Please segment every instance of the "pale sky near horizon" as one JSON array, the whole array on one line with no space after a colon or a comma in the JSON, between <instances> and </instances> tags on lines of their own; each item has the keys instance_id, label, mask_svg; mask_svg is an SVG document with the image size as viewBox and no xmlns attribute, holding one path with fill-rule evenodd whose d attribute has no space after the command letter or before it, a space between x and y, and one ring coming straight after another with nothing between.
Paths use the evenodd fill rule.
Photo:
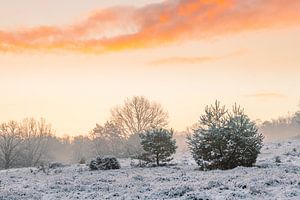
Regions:
<instances>
[{"instance_id":1,"label":"pale sky near horizon","mask_svg":"<svg viewBox=\"0 0 300 200\"><path fill-rule=\"evenodd\" d=\"M268 4L260 5L258 0L243 0L252 5L255 16L243 15L241 0L193 0L143 1L69 0L23 0L0 1L0 92L0 122L28 117L43 117L52 124L58 135L71 134L69 135L87 134L97 123L101 124L110 118L110 108L123 102L126 97L141 95L158 102L170 113L170 126L180 131L197 121L205 106L212 103L217 99L229 107L236 102L244 107L247 114L253 119L267 120L292 113L299 109L300 91L300 15L296 12L300 4L291 0L285 2L294 4L283 8L279 0L270 0ZM115 9L110 6L128 5ZM171 9L178 6L178 14ZM277 13L280 18L271 20ZM234 12L238 8L242 11L237 14ZM230 18L232 14L240 17ZM159 14L158 22L155 18ZM200 12L206 13L203 17Z\"/></svg>"}]
</instances>

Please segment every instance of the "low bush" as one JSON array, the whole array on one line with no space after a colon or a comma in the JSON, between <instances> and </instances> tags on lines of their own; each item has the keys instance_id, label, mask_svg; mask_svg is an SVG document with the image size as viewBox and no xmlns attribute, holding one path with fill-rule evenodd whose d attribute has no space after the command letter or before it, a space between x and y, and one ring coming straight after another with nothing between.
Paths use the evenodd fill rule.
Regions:
<instances>
[{"instance_id":1,"label":"low bush","mask_svg":"<svg viewBox=\"0 0 300 200\"><path fill-rule=\"evenodd\" d=\"M93 170L107 170L116 169L120 169L121 167L118 161L115 157L109 156L102 157L98 156L96 159L91 161L89 165L90 169Z\"/></svg>"}]
</instances>

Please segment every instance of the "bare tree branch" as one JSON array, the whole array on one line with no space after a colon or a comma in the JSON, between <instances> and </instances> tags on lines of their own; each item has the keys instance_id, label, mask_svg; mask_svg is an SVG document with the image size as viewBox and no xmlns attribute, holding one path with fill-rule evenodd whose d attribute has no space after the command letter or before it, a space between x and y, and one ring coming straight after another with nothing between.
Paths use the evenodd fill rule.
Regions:
<instances>
[{"instance_id":1,"label":"bare tree branch","mask_svg":"<svg viewBox=\"0 0 300 200\"><path fill-rule=\"evenodd\" d=\"M160 104L155 102L151 102L144 97L135 96L125 100L124 105L116 107L111 111L112 117L112 121L121 127L125 137L128 137L133 134L138 134L151 128L155 128L159 127L163 128L168 125L168 112L164 111Z\"/></svg>"}]
</instances>

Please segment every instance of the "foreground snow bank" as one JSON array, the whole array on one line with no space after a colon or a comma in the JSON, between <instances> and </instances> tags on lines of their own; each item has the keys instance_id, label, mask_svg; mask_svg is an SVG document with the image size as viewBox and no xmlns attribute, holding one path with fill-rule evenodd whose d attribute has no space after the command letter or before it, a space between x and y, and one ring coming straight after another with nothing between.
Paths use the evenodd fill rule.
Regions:
<instances>
[{"instance_id":1,"label":"foreground snow bank","mask_svg":"<svg viewBox=\"0 0 300 200\"><path fill-rule=\"evenodd\" d=\"M278 143L269 143L264 146L257 162L256 167L249 168L239 167L232 170L223 171L219 170L204 172L197 170L197 166L188 153L179 153L177 154L172 166L155 168L130 168L130 160L121 160L122 169L105 171L90 171L86 165L77 165L50 170L47 174L40 172L33 168L29 168L6 170L0 171L0 200L27 199L121 199L232 199L300 199L300 140L293 141Z\"/></svg>"}]
</instances>

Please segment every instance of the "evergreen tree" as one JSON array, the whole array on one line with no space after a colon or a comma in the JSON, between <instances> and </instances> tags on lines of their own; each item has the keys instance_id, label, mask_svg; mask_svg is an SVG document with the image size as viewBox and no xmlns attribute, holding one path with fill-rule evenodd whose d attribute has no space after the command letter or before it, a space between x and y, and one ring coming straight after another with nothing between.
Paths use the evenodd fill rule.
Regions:
<instances>
[{"instance_id":1,"label":"evergreen tree","mask_svg":"<svg viewBox=\"0 0 300 200\"><path fill-rule=\"evenodd\" d=\"M254 164L262 146L263 136L258 133L255 123L251 121L247 115L245 115L243 109L235 105L231 113L223 106L220 106L220 104L217 100L215 104L205 108L205 114L200 117L198 128L195 129L193 134L188 137L188 145L195 160L202 170L221 169L231 169L238 166L251 166Z\"/></svg>"},{"instance_id":2,"label":"evergreen tree","mask_svg":"<svg viewBox=\"0 0 300 200\"><path fill-rule=\"evenodd\" d=\"M148 162L156 162L157 166L159 166L161 162L168 162L172 160L174 158L170 157L176 152L176 148L177 148L175 139L173 139L173 130L169 130L161 128L154 128L156 129L151 129L147 131L142 134L140 134L141 142L142 147L145 152L140 158Z\"/></svg>"}]
</instances>

